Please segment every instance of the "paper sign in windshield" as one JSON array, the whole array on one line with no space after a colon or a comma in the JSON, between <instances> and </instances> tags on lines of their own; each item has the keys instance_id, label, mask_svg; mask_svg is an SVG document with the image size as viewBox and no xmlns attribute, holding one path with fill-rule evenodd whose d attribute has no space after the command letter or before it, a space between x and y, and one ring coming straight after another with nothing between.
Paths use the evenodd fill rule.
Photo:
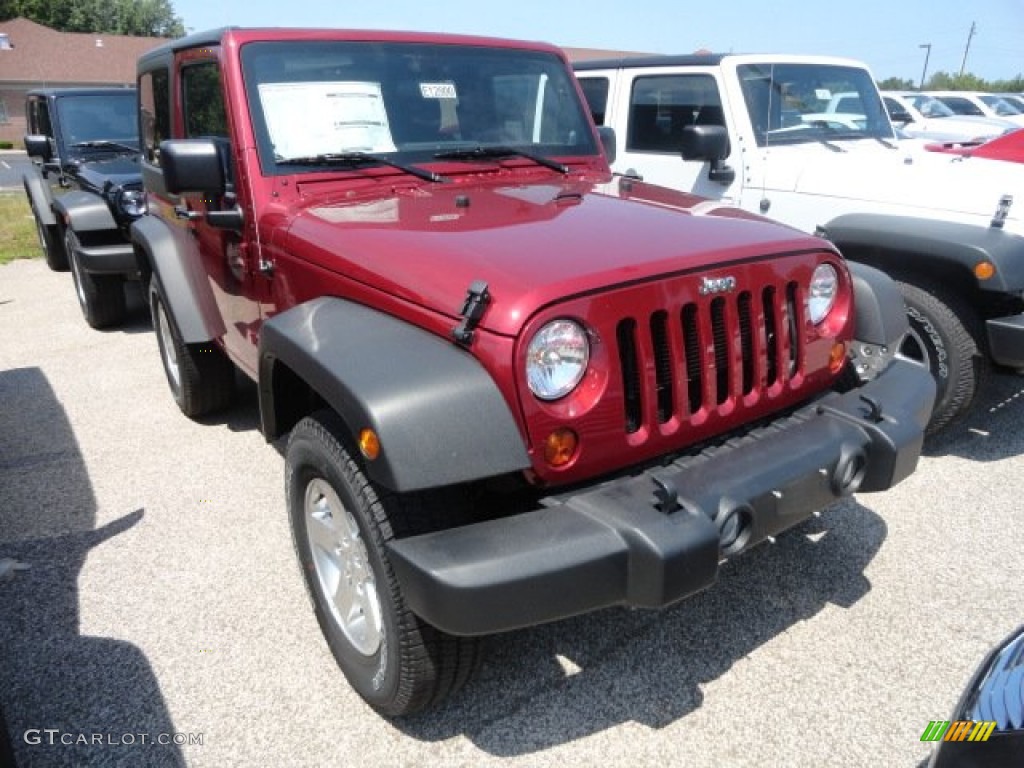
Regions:
<instances>
[{"instance_id":1,"label":"paper sign in windshield","mask_svg":"<svg viewBox=\"0 0 1024 768\"><path fill-rule=\"evenodd\" d=\"M280 160L316 156L322 154L346 152L395 152L396 148L393 141L379 83L361 82L315 82L311 83L260 83L259 91L268 130L276 159Z\"/></svg>"},{"instance_id":2,"label":"paper sign in windshield","mask_svg":"<svg viewBox=\"0 0 1024 768\"><path fill-rule=\"evenodd\" d=\"M457 98L456 88L453 82L440 82L438 83L420 83L420 90L422 98L431 99L451 99L453 100Z\"/></svg>"}]
</instances>

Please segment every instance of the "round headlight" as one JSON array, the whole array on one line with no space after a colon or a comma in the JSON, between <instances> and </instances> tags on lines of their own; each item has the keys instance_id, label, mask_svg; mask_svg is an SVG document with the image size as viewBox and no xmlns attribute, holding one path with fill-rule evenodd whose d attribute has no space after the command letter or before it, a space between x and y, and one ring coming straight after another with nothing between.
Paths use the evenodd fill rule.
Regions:
<instances>
[{"instance_id":1,"label":"round headlight","mask_svg":"<svg viewBox=\"0 0 1024 768\"><path fill-rule=\"evenodd\" d=\"M838 292L838 275L834 267L829 264L820 264L814 271L810 282L808 298L808 312L812 323L818 324L826 317L834 305Z\"/></svg>"},{"instance_id":2,"label":"round headlight","mask_svg":"<svg viewBox=\"0 0 1024 768\"><path fill-rule=\"evenodd\" d=\"M124 188L119 191L117 198L117 204L122 213L126 216L133 218L141 216L147 212L147 205L146 194L144 190L135 188Z\"/></svg>"},{"instance_id":3,"label":"round headlight","mask_svg":"<svg viewBox=\"0 0 1024 768\"><path fill-rule=\"evenodd\" d=\"M576 322L563 319L553 321L543 326L532 339L527 349L526 372L529 387L535 396L543 400L555 400L568 394L577 386L587 368L590 350L586 331Z\"/></svg>"}]
</instances>

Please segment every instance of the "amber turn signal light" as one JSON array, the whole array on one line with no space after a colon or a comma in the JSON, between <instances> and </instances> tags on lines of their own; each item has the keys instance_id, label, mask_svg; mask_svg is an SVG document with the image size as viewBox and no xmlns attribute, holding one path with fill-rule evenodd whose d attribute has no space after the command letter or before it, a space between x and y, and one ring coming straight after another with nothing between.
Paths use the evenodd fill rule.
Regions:
<instances>
[{"instance_id":1,"label":"amber turn signal light","mask_svg":"<svg viewBox=\"0 0 1024 768\"><path fill-rule=\"evenodd\" d=\"M846 361L846 344L840 341L835 341L831 347L829 359L829 371L834 374L840 372L844 366Z\"/></svg>"},{"instance_id":2,"label":"amber turn signal light","mask_svg":"<svg viewBox=\"0 0 1024 768\"><path fill-rule=\"evenodd\" d=\"M974 267L973 271L976 277L980 280L987 280L992 278L996 273L995 267L991 262L985 261L977 263Z\"/></svg>"},{"instance_id":3,"label":"amber turn signal light","mask_svg":"<svg viewBox=\"0 0 1024 768\"><path fill-rule=\"evenodd\" d=\"M578 438L575 432L567 428L560 428L549 434L544 443L544 459L551 467L560 467L566 465L575 455L578 445Z\"/></svg>"},{"instance_id":4,"label":"amber turn signal light","mask_svg":"<svg viewBox=\"0 0 1024 768\"><path fill-rule=\"evenodd\" d=\"M371 461L376 459L380 454L381 447L378 435L372 429L366 428L359 433L359 448L364 457Z\"/></svg>"}]
</instances>

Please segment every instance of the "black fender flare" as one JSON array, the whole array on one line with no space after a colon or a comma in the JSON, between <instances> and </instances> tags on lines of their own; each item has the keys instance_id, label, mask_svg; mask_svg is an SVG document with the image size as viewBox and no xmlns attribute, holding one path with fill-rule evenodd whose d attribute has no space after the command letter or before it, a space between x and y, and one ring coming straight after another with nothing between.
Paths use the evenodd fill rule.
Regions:
<instances>
[{"instance_id":1,"label":"black fender flare","mask_svg":"<svg viewBox=\"0 0 1024 768\"><path fill-rule=\"evenodd\" d=\"M166 223L156 216L146 215L134 221L130 229L130 236L137 255L141 258L140 269L144 275L148 272L158 281L170 314L183 342L187 344L204 343L223 336L226 330L207 279L196 252L190 253L184 248Z\"/></svg>"},{"instance_id":2,"label":"black fender flare","mask_svg":"<svg viewBox=\"0 0 1024 768\"><path fill-rule=\"evenodd\" d=\"M54 199L53 208L55 215L61 219L69 229L77 232L116 231L118 226L105 200L94 194L78 190L73 190Z\"/></svg>"},{"instance_id":3,"label":"black fender flare","mask_svg":"<svg viewBox=\"0 0 1024 768\"><path fill-rule=\"evenodd\" d=\"M855 339L868 344L894 348L900 343L909 327L903 296L895 281L879 269L857 262L847 262L853 284L855 308Z\"/></svg>"},{"instance_id":4,"label":"black fender flare","mask_svg":"<svg viewBox=\"0 0 1024 768\"><path fill-rule=\"evenodd\" d=\"M23 174L23 185L31 206L39 218L41 224L48 227L56 227L56 219L52 207L54 198L49 184L41 175L38 170Z\"/></svg>"},{"instance_id":5,"label":"black fender flare","mask_svg":"<svg viewBox=\"0 0 1024 768\"><path fill-rule=\"evenodd\" d=\"M513 414L488 372L469 352L429 332L379 311L337 297L321 297L293 307L264 323L260 339L259 394L262 430L269 441L291 426L279 424L274 382L284 366L313 390L344 420L354 438L366 427L375 431L382 447L378 459L364 463L372 480L399 493L472 481L526 469L531 463Z\"/></svg>"},{"instance_id":6,"label":"black fender flare","mask_svg":"<svg viewBox=\"0 0 1024 768\"><path fill-rule=\"evenodd\" d=\"M1024 238L998 227L984 227L958 222L878 214L857 213L838 216L819 228L819 233L835 243L848 259L867 262L891 274L909 271L927 275L936 273L938 267L952 268L958 274L968 275L976 289L995 292L1018 292L1024 289ZM974 275L974 266L980 261L990 261L996 268L996 275L986 280L978 280ZM890 253L899 255L888 258Z\"/></svg>"}]
</instances>

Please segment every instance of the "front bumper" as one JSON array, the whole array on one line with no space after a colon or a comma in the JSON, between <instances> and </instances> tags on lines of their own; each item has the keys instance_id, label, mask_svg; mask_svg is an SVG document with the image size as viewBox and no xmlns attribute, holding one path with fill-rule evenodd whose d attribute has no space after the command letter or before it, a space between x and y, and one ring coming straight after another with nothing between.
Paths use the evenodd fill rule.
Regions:
<instances>
[{"instance_id":1,"label":"front bumper","mask_svg":"<svg viewBox=\"0 0 1024 768\"><path fill-rule=\"evenodd\" d=\"M935 394L934 380L922 366L897 359L877 378L848 394L832 394L796 413L724 445L661 467L546 499L543 508L522 514L390 542L389 557L409 607L426 621L453 635L481 635L546 622L614 605L662 607L712 585L722 557L736 555L854 491L882 491L896 484L915 470Z\"/></svg>"},{"instance_id":2,"label":"front bumper","mask_svg":"<svg viewBox=\"0 0 1024 768\"><path fill-rule=\"evenodd\" d=\"M991 319L986 322L990 354L994 362L1011 368L1024 369L1024 313L1005 317Z\"/></svg>"},{"instance_id":3,"label":"front bumper","mask_svg":"<svg viewBox=\"0 0 1024 768\"><path fill-rule=\"evenodd\" d=\"M95 274L120 274L125 275L138 273L138 263L131 243L106 244L102 245L84 245L80 243L76 249L76 256L81 267L85 272Z\"/></svg>"}]
</instances>

